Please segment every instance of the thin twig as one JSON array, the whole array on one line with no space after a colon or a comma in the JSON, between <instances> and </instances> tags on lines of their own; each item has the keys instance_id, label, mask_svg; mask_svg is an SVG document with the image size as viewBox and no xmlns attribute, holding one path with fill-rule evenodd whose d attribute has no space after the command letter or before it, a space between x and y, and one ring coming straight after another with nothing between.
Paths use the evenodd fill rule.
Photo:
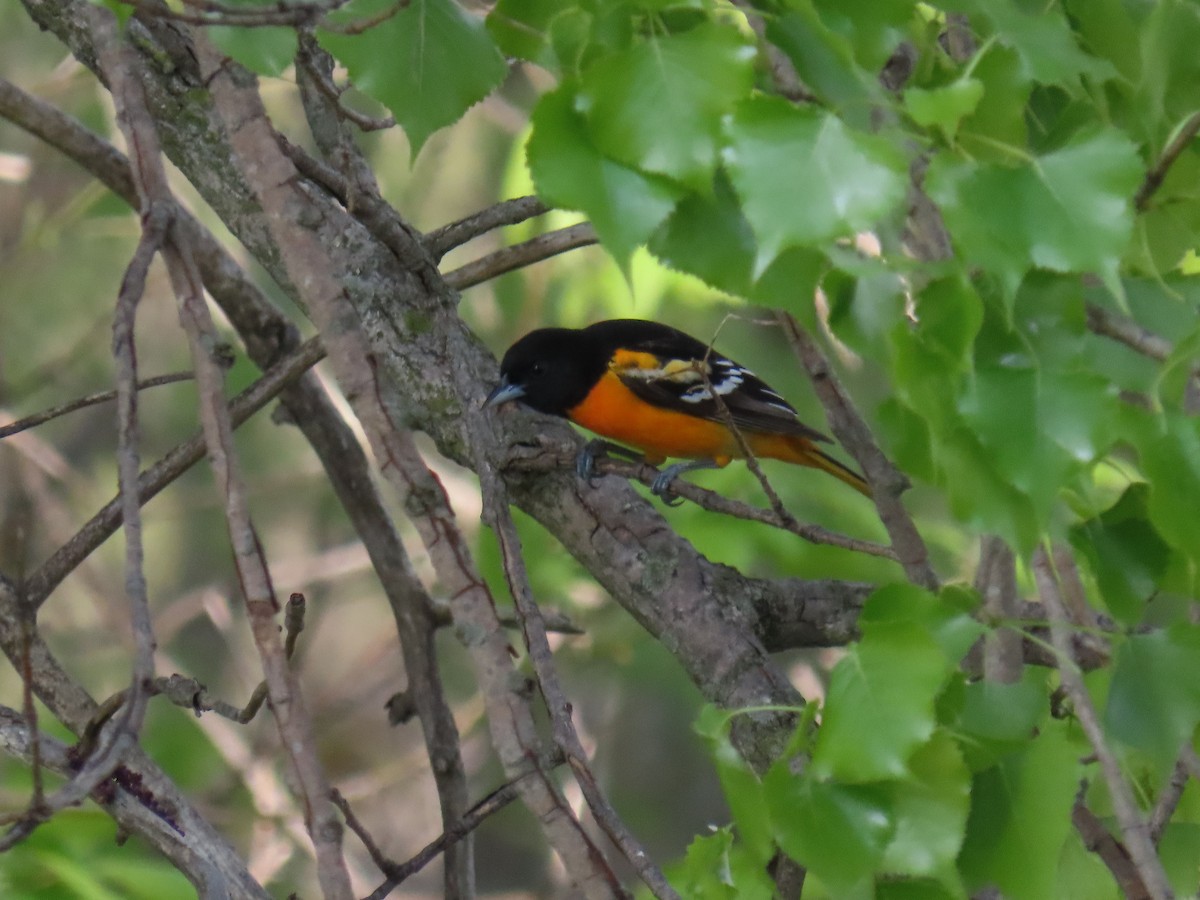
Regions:
<instances>
[{"instance_id":1,"label":"thin twig","mask_svg":"<svg viewBox=\"0 0 1200 900\"><path fill-rule=\"evenodd\" d=\"M329 13L345 5L350 0L308 0L298 3L280 3L255 7L240 6L204 0L189 0L188 8L183 10L148 0L120 0L141 15L157 17L193 25L244 27L300 27L312 25Z\"/></svg>"},{"instance_id":2,"label":"thin twig","mask_svg":"<svg viewBox=\"0 0 1200 900\"><path fill-rule=\"evenodd\" d=\"M126 545L124 566L125 590L134 642L134 656L130 684L120 720L114 725L110 747L122 739L132 746L140 732L148 702L148 686L154 672L154 639L145 574L140 508L136 490L140 466L136 348L134 336L137 309L143 296L150 263L166 244L171 221L171 208L156 204L156 195L143 166L157 161L157 135L146 110L142 84L134 74L134 65L128 44L118 37L114 16L96 7L88 14L89 24L97 37L99 65L108 82L115 103L117 121L133 155L133 170L139 198L142 236L121 285L114 316L112 346L116 366L118 438L117 460L119 492ZM106 752L102 749L88 752L82 774ZM113 764L103 769L106 778L127 751L113 755Z\"/></svg>"},{"instance_id":3,"label":"thin twig","mask_svg":"<svg viewBox=\"0 0 1200 900\"><path fill-rule=\"evenodd\" d=\"M817 99L801 80L791 60L786 53L768 39L764 14L751 0L733 0L733 4L743 10L748 23L758 40L762 52L766 55L772 80L781 95L795 103L814 103Z\"/></svg>"},{"instance_id":4,"label":"thin twig","mask_svg":"<svg viewBox=\"0 0 1200 900\"><path fill-rule=\"evenodd\" d=\"M119 498L114 498L100 510L65 544L59 548L27 581L25 591L31 608L37 609L65 577L121 526L122 518ZM317 338L311 338L229 403L231 418L235 426L242 424L292 382L323 358L325 352ZM205 457L204 436L197 435L177 446L138 477L138 496L142 504L146 503L198 461Z\"/></svg>"},{"instance_id":5,"label":"thin twig","mask_svg":"<svg viewBox=\"0 0 1200 900\"><path fill-rule=\"evenodd\" d=\"M517 224L546 213L549 208L536 196L525 196L504 201L427 233L423 241L429 253L437 261L448 251L497 228Z\"/></svg>"},{"instance_id":6,"label":"thin twig","mask_svg":"<svg viewBox=\"0 0 1200 900\"><path fill-rule=\"evenodd\" d=\"M224 72L220 55L198 40L202 72L209 78L216 109L229 131L234 160L255 195L290 282L299 288L303 304L325 339L334 373L369 439L384 475L400 494L443 585L451 594L457 622L476 666L495 745L509 776L523 772L537 743L535 723L527 702L512 690L513 666L508 644L497 625L488 588L476 573L467 544L458 527L443 489L421 458L410 433L396 427L383 401L376 359L349 310L346 289L337 279L325 245L311 228L296 220L297 210L309 208L309 199L301 193L295 168L282 153L257 93ZM601 853L582 828L550 779L543 777L522 780L521 793L574 880L587 890L616 894L620 890ZM388 248L424 284L441 283L435 266L427 268L428 254L402 221L389 234Z\"/></svg>"},{"instance_id":7,"label":"thin twig","mask_svg":"<svg viewBox=\"0 0 1200 900\"><path fill-rule=\"evenodd\" d=\"M508 781L469 807L460 819L448 825L441 835L408 860L399 863L390 859L381 851L368 831L354 813L347 800L335 789L332 796L334 802L342 812L348 827L359 837L375 865L387 878L366 900L382 900L403 882L423 869L431 861L468 836L488 818L501 810L519 797L518 782L523 779L557 767L564 761L561 752L541 759L524 774Z\"/></svg>"},{"instance_id":8,"label":"thin twig","mask_svg":"<svg viewBox=\"0 0 1200 900\"><path fill-rule=\"evenodd\" d=\"M244 603L262 668L278 733L294 776L294 788L306 813L305 823L315 851L317 874L324 895L332 900L348 900L353 894L342 848L343 829L329 797L329 784L317 750L314 726L296 675L287 664L275 619L278 606L265 554L249 511L248 495L233 442L233 427L224 398L224 373L210 353L215 341L215 328L203 295L203 283L194 258L186 246L175 242L164 254L178 307L180 321L187 336L197 380L201 424L224 513ZM203 35L194 35L196 52L204 78L209 79L216 106L228 99L233 80L222 59Z\"/></svg>"},{"instance_id":9,"label":"thin twig","mask_svg":"<svg viewBox=\"0 0 1200 900\"><path fill-rule=\"evenodd\" d=\"M1072 809L1072 821L1086 849L1096 854L1110 870L1124 900L1152 900L1145 885L1125 846L1115 839L1103 822L1086 805L1084 798L1086 786L1084 781Z\"/></svg>"},{"instance_id":10,"label":"thin twig","mask_svg":"<svg viewBox=\"0 0 1200 900\"><path fill-rule=\"evenodd\" d=\"M314 64L313 56L308 53L300 53L299 60L311 78L311 83L323 93L337 111L339 117L352 122L363 131L379 131L395 127L396 121L393 116L378 118L366 115L344 105L341 100L344 90L335 85L331 77L318 66ZM311 40L307 36L301 40Z\"/></svg>"},{"instance_id":11,"label":"thin twig","mask_svg":"<svg viewBox=\"0 0 1200 900\"><path fill-rule=\"evenodd\" d=\"M1182 748L1171 775L1158 797L1148 823L1150 838L1154 844L1158 845L1181 799L1186 786L1200 768L1200 762L1189 738Z\"/></svg>"},{"instance_id":12,"label":"thin twig","mask_svg":"<svg viewBox=\"0 0 1200 900\"><path fill-rule=\"evenodd\" d=\"M511 516L506 488L496 469L486 457L484 449L488 443L479 432L484 426L482 417L475 417L476 470L479 475L484 507L484 520L492 529L499 543L505 577L522 623L525 644L550 717L556 743L566 756L594 818L625 856L654 895L662 900L679 900L677 894L600 788L588 763L588 755L580 740L572 719L572 707L559 680L541 613L533 596L515 524Z\"/></svg>"},{"instance_id":13,"label":"thin twig","mask_svg":"<svg viewBox=\"0 0 1200 900\"><path fill-rule=\"evenodd\" d=\"M1191 114L1169 143L1153 167L1149 170L1134 196L1134 207L1139 212L1143 212L1148 206L1150 199L1162 184L1171 167L1200 132L1200 110Z\"/></svg>"},{"instance_id":14,"label":"thin twig","mask_svg":"<svg viewBox=\"0 0 1200 900\"><path fill-rule=\"evenodd\" d=\"M585 222L544 234L515 245L501 249L445 274L444 279L449 286L457 290L462 290L514 270L577 248L597 243L598 239L592 224Z\"/></svg>"},{"instance_id":15,"label":"thin twig","mask_svg":"<svg viewBox=\"0 0 1200 900\"><path fill-rule=\"evenodd\" d=\"M206 687L195 679L175 674L167 677L160 676L153 679L150 686L150 693L156 696L163 696L175 705L193 711L197 717L209 711L239 724L246 724L252 721L268 696L267 682L263 680L255 687L245 705L240 708L210 695ZM305 599L302 593L292 593L284 610L285 652L288 659L292 658L298 638L304 627ZM127 690L123 690L106 699L89 722L80 739L80 746L86 747L94 743L100 728L126 700Z\"/></svg>"},{"instance_id":16,"label":"thin twig","mask_svg":"<svg viewBox=\"0 0 1200 900\"><path fill-rule=\"evenodd\" d=\"M47 422L80 409L114 400L117 396L117 390L108 390L87 395L0 426L0 439L41 425ZM136 386L138 391L169 384L192 380L193 376L191 372L180 372L139 380Z\"/></svg>"},{"instance_id":17,"label":"thin twig","mask_svg":"<svg viewBox=\"0 0 1200 900\"><path fill-rule=\"evenodd\" d=\"M467 812L470 796L459 731L440 676L435 606L417 575L371 475L371 465L359 442L321 391L315 396L285 399L323 461L333 487L363 541L391 608L401 644L408 687L389 701L389 721L396 724L415 713L418 717L439 801L443 827L448 828ZM310 36L302 35L299 46L300 67L297 80L304 111L319 150L340 165L334 174L351 210L372 204L382 210L377 217L398 258L403 258L407 248L394 244L407 236L404 226L384 202L371 167L345 127L340 104L312 83L318 76L332 85L334 61ZM442 881L447 900L471 900L477 891L473 839L468 835L445 850ZM423 274L426 261L432 271L433 259L427 256L417 260ZM307 160L307 153L291 157Z\"/></svg>"},{"instance_id":18,"label":"thin twig","mask_svg":"<svg viewBox=\"0 0 1200 900\"><path fill-rule=\"evenodd\" d=\"M1138 353L1163 363L1173 351L1173 346L1169 341L1143 327L1133 320L1093 303L1087 303L1086 308L1087 327L1096 334L1116 340Z\"/></svg>"},{"instance_id":19,"label":"thin twig","mask_svg":"<svg viewBox=\"0 0 1200 900\"><path fill-rule=\"evenodd\" d=\"M735 421L722 396L713 386L708 373L708 359L714 349L711 341L706 350L706 354L698 370L705 388L714 401L722 423L733 435L747 467L758 481L777 519L784 524L787 530L792 530L799 524L793 515L787 510L778 494L767 478L753 449Z\"/></svg>"},{"instance_id":20,"label":"thin twig","mask_svg":"<svg viewBox=\"0 0 1200 900\"><path fill-rule=\"evenodd\" d=\"M796 535L814 544L833 546L898 562L894 549L873 542L866 541L831 531L820 526L782 518L774 511L751 506L740 501L728 498L687 481L677 480L672 485L672 492L679 497L689 500L706 510L768 525ZM573 467L579 449L570 445L545 445L536 447L513 446L504 466L517 471L547 471ZM599 457L595 462L597 474L612 474L628 479L634 479L650 487L660 470L646 463L621 460L611 457Z\"/></svg>"},{"instance_id":21,"label":"thin twig","mask_svg":"<svg viewBox=\"0 0 1200 900\"><path fill-rule=\"evenodd\" d=\"M1094 751L1111 798L1125 847L1151 900L1166 900L1173 895L1149 834L1147 825L1140 815L1130 787L1121 770L1121 764L1107 742L1094 704L1074 659L1071 637L1071 627L1063 594L1063 580L1079 578L1076 570L1061 568L1066 555L1057 556L1061 566L1056 570L1052 555L1043 544L1034 550L1032 566L1040 597L1046 608L1052 642L1060 658L1059 669L1061 683L1071 700L1076 717Z\"/></svg>"}]
</instances>

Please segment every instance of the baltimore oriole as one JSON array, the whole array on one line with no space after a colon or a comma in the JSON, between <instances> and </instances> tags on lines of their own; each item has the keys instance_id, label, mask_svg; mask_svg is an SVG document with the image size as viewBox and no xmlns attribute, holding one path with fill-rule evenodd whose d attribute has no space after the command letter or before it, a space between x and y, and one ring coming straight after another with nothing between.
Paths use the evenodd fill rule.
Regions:
<instances>
[{"instance_id":1,"label":"baltimore oriole","mask_svg":"<svg viewBox=\"0 0 1200 900\"><path fill-rule=\"evenodd\" d=\"M599 322L583 329L549 328L534 330L511 345L500 364L501 380L485 401L484 408L517 401L543 413L564 417L600 435L637 449L654 466L671 457L691 460L666 467L653 482L654 494L667 498L672 479L691 469L721 467L744 455L735 436L726 425L713 392L720 396L729 416L756 457L771 458L824 470L869 497L871 490L863 477L817 448L816 443L831 439L801 422L792 406L752 371L675 328L651 321L620 319ZM593 447L581 454L579 470L585 476L591 473Z\"/></svg>"}]
</instances>

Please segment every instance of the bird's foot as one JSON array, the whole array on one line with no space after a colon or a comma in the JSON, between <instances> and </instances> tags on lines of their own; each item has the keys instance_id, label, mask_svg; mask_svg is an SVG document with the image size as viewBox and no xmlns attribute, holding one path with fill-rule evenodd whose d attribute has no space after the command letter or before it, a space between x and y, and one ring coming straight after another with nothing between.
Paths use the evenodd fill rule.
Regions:
<instances>
[{"instance_id":1,"label":"bird's foot","mask_svg":"<svg viewBox=\"0 0 1200 900\"><path fill-rule=\"evenodd\" d=\"M624 457L636 461L642 458L640 454L620 445L601 439L593 439L587 443L577 456L575 465L578 476L587 482L590 487L595 487L594 482L596 477L595 466L596 459L611 455Z\"/></svg>"},{"instance_id":2,"label":"bird's foot","mask_svg":"<svg viewBox=\"0 0 1200 900\"><path fill-rule=\"evenodd\" d=\"M712 460L691 460L670 465L661 470L651 483L651 492L669 506L677 506L683 504L683 499L674 494L672 486L677 477L686 472L700 469L717 468L717 463Z\"/></svg>"}]
</instances>

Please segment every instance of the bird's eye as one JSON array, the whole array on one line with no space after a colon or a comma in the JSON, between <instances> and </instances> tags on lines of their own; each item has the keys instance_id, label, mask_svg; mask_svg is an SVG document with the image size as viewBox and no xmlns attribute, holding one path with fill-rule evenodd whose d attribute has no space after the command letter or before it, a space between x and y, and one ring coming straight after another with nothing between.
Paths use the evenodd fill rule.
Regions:
<instances>
[{"instance_id":1,"label":"bird's eye","mask_svg":"<svg viewBox=\"0 0 1200 900\"><path fill-rule=\"evenodd\" d=\"M541 375L544 371L544 366L541 362L537 362L532 364L530 368L530 374L535 375Z\"/></svg>"}]
</instances>

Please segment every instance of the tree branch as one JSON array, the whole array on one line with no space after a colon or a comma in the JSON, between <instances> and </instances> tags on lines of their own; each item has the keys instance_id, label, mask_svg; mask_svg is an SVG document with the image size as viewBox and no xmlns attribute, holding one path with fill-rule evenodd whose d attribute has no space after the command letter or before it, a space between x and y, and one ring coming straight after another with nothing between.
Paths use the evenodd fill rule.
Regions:
<instances>
[{"instance_id":1,"label":"tree branch","mask_svg":"<svg viewBox=\"0 0 1200 900\"><path fill-rule=\"evenodd\" d=\"M450 593L458 627L475 662L497 749L509 775L514 777L534 751L535 729L528 707L513 689L512 663L487 590L475 571L442 489L418 455L409 434L394 427L377 380L379 362L364 343L357 325L348 320L346 298L324 244L307 224L300 225L298 212L308 206L308 198L298 189L295 168L279 150L258 94L243 78L232 79L227 63L204 41L198 38L195 45L220 118L232 141L233 159L250 185L291 284L302 286L301 299L323 335L336 376L365 430L386 477L400 493L443 584ZM605 897L622 893L609 869L546 777L522 781L522 794L572 877L586 894ZM411 264L421 285L431 277L421 250L402 244L410 235L406 228L388 226L394 258Z\"/></svg>"},{"instance_id":2,"label":"tree branch","mask_svg":"<svg viewBox=\"0 0 1200 900\"><path fill-rule=\"evenodd\" d=\"M900 500L900 494L910 486L907 479L882 453L865 422L842 387L817 343L790 314L779 312L777 317L791 345L807 371L828 418L830 427L841 444L857 461L874 492L874 499L882 521L889 534L898 559L912 583L936 592L941 583L929 564L927 549L912 519Z\"/></svg>"},{"instance_id":3,"label":"tree branch","mask_svg":"<svg viewBox=\"0 0 1200 900\"><path fill-rule=\"evenodd\" d=\"M1065 553L1058 556L1060 565L1057 570L1045 546L1040 544L1034 551L1032 566L1040 597L1047 610L1054 649L1060 658L1059 669L1061 682L1072 702L1075 714L1097 757L1120 827L1125 848L1149 897L1153 900L1166 900L1173 895L1149 834L1147 824L1140 816L1130 787L1122 773L1120 763L1106 741L1097 712L1074 659L1063 581L1079 579L1073 567L1064 570L1062 563L1070 562Z\"/></svg>"},{"instance_id":4,"label":"tree branch","mask_svg":"<svg viewBox=\"0 0 1200 900\"><path fill-rule=\"evenodd\" d=\"M1164 181L1171 167L1200 132L1200 110L1189 116L1172 138L1153 167L1149 170L1134 196L1134 207L1139 212L1144 212L1148 207L1150 199Z\"/></svg>"}]
</instances>

